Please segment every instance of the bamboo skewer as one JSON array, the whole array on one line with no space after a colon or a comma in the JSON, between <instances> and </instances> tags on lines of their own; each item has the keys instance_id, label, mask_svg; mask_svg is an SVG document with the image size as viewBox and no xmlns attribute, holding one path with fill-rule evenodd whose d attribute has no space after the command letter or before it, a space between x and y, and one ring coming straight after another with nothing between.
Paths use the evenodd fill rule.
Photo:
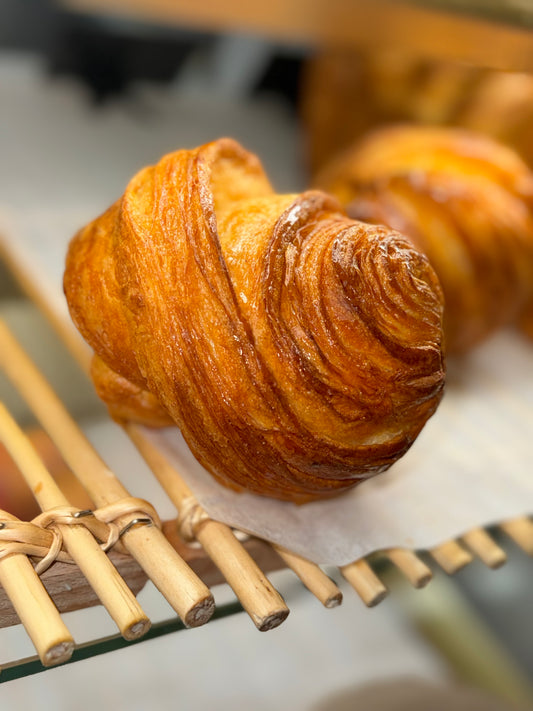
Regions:
<instances>
[{"instance_id":1,"label":"bamboo skewer","mask_svg":"<svg viewBox=\"0 0 533 711\"><path fill-rule=\"evenodd\" d=\"M430 554L438 564L448 575L453 575L473 561L473 555L457 542L452 540L437 546L429 551Z\"/></svg>"},{"instance_id":2,"label":"bamboo skewer","mask_svg":"<svg viewBox=\"0 0 533 711\"><path fill-rule=\"evenodd\" d=\"M280 625L288 616L289 610L283 599L235 536L231 528L222 523L208 519L200 525L196 533L196 538L211 559L218 567L259 631L267 631Z\"/></svg>"},{"instance_id":3,"label":"bamboo skewer","mask_svg":"<svg viewBox=\"0 0 533 711\"><path fill-rule=\"evenodd\" d=\"M351 585L368 607L374 607L384 599L388 595L388 590L364 559L353 562L340 568L342 574Z\"/></svg>"},{"instance_id":4,"label":"bamboo skewer","mask_svg":"<svg viewBox=\"0 0 533 711\"><path fill-rule=\"evenodd\" d=\"M289 611L284 601L227 525L210 519L203 515L195 527L193 532L196 539L219 569L258 629L264 631L274 628L286 619ZM186 503L194 500L189 488L162 454L143 435L139 428L131 423L124 428L180 513Z\"/></svg>"},{"instance_id":5,"label":"bamboo skewer","mask_svg":"<svg viewBox=\"0 0 533 711\"><path fill-rule=\"evenodd\" d=\"M501 567L506 562L507 557L504 551L495 543L487 532L481 528L475 528L463 535L462 539L471 551L476 555L489 567L493 569Z\"/></svg>"},{"instance_id":6,"label":"bamboo skewer","mask_svg":"<svg viewBox=\"0 0 533 711\"><path fill-rule=\"evenodd\" d=\"M69 525L58 522L57 526L60 531L66 548L117 625L124 639L136 639L149 630L150 623L135 597L89 531L81 524ZM0 403L0 439L15 462L44 512L59 507L69 507L70 504L46 469L29 441L2 403Z\"/></svg>"},{"instance_id":7,"label":"bamboo skewer","mask_svg":"<svg viewBox=\"0 0 533 711\"><path fill-rule=\"evenodd\" d=\"M0 559L0 583L13 606L19 618L30 638L44 667L65 662L71 657L74 647L74 641L40 579L26 555L19 553L14 553ZM18 521L15 517L0 510L0 520Z\"/></svg>"},{"instance_id":8,"label":"bamboo skewer","mask_svg":"<svg viewBox=\"0 0 533 711\"><path fill-rule=\"evenodd\" d=\"M50 666L66 662L70 659L74 649L74 640L34 569L27 557L22 554L15 554L2 560L0 567L0 582L11 602L20 620L32 642L43 665Z\"/></svg>"},{"instance_id":9,"label":"bamboo skewer","mask_svg":"<svg viewBox=\"0 0 533 711\"><path fill-rule=\"evenodd\" d=\"M277 545L273 545L274 550L277 552L286 564L298 577L301 581L320 602L328 609L338 606L342 603L342 592L334 582L321 570L319 566L284 548Z\"/></svg>"},{"instance_id":10,"label":"bamboo skewer","mask_svg":"<svg viewBox=\"0 0 533 711\"><path fill-rule=\"evenodd\" d=\"M411 550L399 548L393 548L384 552L389 559L405 576L414 587L418 589L425 587L431 580L433 576L430 568Z\"/></svg>"},{"instance_id":11,"label":"bamboo skewer","mask_svg":"<svg viewBox=\"0 0 533 711\"><path fill-rule=\"evenodd\" d=\"M59 399L0 318L0 365L28 404L61 453L66 462L85 488L97 506L105 506L128 497L129 493L105 464L68 413ZM183 560L155 525L131 525L132 515L118 518L116 522L122 529L129 528L121 539L125 548L135 559L188 627L195 626L208 622L214 610L214 600L208 588Z\"/></svg>"},{"instance_id":12,"label":"bamboo skewer","mask_svg":"<svg viewBox=\"0 0 533 711\"><path fill-rule=\"evenodd\" d=\"M526 553L533 556L533 522L527 517L522 517L502 523L499 527Z\"/></svg>"}]
</instances>

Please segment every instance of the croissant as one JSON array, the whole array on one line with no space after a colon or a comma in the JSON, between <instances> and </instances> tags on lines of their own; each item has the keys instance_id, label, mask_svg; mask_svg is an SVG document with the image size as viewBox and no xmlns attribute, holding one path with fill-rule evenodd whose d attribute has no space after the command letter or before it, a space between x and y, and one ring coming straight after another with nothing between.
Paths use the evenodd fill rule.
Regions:
<instances>
[{"instance_id":1,"label":"croissant","mask_svg":"<svg viewBox=\"0 0 533 711\"><path fill-rule=\"evenodd\" d=\"M393 123L414 123L426 125L455 126L488 135L516 150L529 165L533 167L533 74L501 71L458 62L422 58L413 52L387 48L358 51L352 49L328 48L320 51L306 62L300 96L300 112L305 129L307 160L314 175L335 156L346 150L370 130Z\"/></svg>"},{"instance_id":2,"label":"croissant","mask_svg":"<svg viewBox=\"0 0 533 711\"><path fill-rule=\"evenodd\" d=\"M396 126L375 131L324 170L317 180L318 185L336 195L352 217L390 226L409 236L415 245L427 255L441 282L445 299L444 326L446 351L451 354L465 352L480 342L496 329L515 320L533 291L533 177L528 168L513 151L488 138L459 129Z\"/></svg>"},{"instance_id":3,"label":"croissant","mask_svg":"<svg viewBox=\"0 0 533 711\"><path fill-rule=\"evenodd\" d=\"M337 495L369 476L385 470L408 449L440 401L444 379L442 348L442 295L438 281L425 256L395 231L350 220L333 198L315 190L298 195L275 195L258 159L228 138L190 150L181 150L163 157L157 165L143 169L130 182L122 198L74 237L68 252L63 285L73 320L95 352L92 374L97 389L115 419L129 419L155 426L176 423L196 458L221 484L237 489L299 503Z\"/></svg>"}]
</instances>

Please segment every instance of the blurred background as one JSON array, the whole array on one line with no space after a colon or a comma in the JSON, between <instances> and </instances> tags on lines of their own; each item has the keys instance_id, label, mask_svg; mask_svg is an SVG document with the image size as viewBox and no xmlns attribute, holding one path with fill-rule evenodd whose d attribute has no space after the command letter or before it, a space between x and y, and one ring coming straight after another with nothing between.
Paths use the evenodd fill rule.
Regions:
<instances>
[{"instance_id":1,"label":"blurred background","mask_svg":"<svg viewBox=\"0 0 533 711\"><path fill-rule=\"evenodd\" d=\"M374 125L397 120L462 125L489 133L517 148L533 164L533 100L531 12L527 3L429 3L419 18L411 3L353 3L353 22L341 22L348 3L276 2L261 11L240 3L70 2L0 0L0 214L9 223L36 236L63 230L70 234L121 195L129 176L164 153L229 135L259 155L277 191L302 191L329 159ZM346 592L343 607L326 611L284 570L271 576L293 611L284 626L260 635L244 614L237 614L195 630L176 633L122 650L6 683L0 692L4 708L88 709L99 703L118 709L165 708L216 709L364 709L479 708L531 707L533 678L533 632L530 622L533 566L523 553L504 542L509 562L499 571L490 571L477 561L450 580L440 573L426 590L415 592L392 576L393 595L375 610L369 610L337 579ZM155 503L162 516L172 516L174 510L115 429L109 431L106 416L92 389L42 316L24 296L8 268L0 262L0 310L107 459L139 493ZM101 609L69 614L68 624L80 641L114 633ZM33 654L31 647L19 628L0 629L0 664ZM34 421L8 385L0 381L0 395L45 451ZM153 621L171 618L171 611L148 584L140 596ZM32 509L25 490L11 494L22 512ZM219 605L234 597L221 585L214 594ZM59 283L63 264L56 264L51 277ZM0 475L9 469L8 459L2 454Z\"/></svg>"}]
</instances>

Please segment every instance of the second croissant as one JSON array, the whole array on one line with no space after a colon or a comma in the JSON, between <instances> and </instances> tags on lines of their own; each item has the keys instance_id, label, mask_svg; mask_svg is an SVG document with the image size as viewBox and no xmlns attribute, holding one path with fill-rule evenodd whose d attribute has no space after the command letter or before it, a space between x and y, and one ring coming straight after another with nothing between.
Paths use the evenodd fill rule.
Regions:
<instances>
[{"instance_id":1,"label":"second croissant","mask_svg":"<svg viewBox=\"0 0 533 711\"><path fill-rule=\"evenodd\" d=\"M317 179L317 184L336 195L352 217L393 227L405 234L427 255L439 278L445 295L444 327L447 354L464 353L480 343L499 328L516 322L528 301L533 301L533 173L514 151L487 137L461 129L399 125L375 130L331 163Z\"/></svg>"},{"instance_id":2,"label":"second croissant","mask_svg":"<svg viewBox=\"0 0 533 711\"><path fill-rule=\"evenodd\" d=\"M336 200L316 190L292 196L274 193L258 159L229 138L170 154L132 178L122 198L74 237L68 253L64 285L73 320L95 352L92 378L115 419L133 419L154 426L176 423L196 458L225 486L299 503L336 495L388 467L407 451L440 401L444 379L442 346L442 295L437 277L425 256L396 231L351 220L342 211Z\"/></svg>"}]
</instances>

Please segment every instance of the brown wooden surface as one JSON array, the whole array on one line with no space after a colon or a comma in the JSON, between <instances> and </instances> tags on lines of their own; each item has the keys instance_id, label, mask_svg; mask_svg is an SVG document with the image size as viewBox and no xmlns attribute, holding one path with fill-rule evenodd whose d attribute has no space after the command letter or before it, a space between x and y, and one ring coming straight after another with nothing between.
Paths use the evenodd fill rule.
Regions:
<instances>
[{"instance_id":1,"label":"brown wooden surface","mask_svg":"<svg viewBox=\"0 0 533 711\"><path fill-rule=\"evenodd\" d=\"M240 0L204 0L197 2L190 0L63 0L62 4L73 10L122 16L201 30L233 32L246 32L284 41L308 43L315 46L321 44L409 49L427 57L461 60L495 68L520 71L533 69L533 33L529 30L507 23L490 21L462 12L446 12L427 8L415 3L388 0L271 0L267 3L244 2Z\"/></svg>"}]
</instances>

